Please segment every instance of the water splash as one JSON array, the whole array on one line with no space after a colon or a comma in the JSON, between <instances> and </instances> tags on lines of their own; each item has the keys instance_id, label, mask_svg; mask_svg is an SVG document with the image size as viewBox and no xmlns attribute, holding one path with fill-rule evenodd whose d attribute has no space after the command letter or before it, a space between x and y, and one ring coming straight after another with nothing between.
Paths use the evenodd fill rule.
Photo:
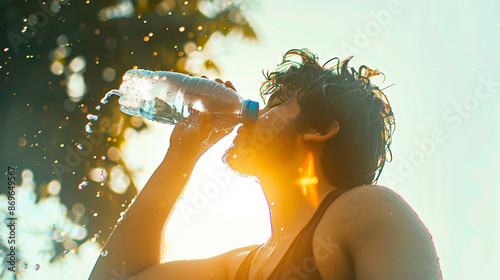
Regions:
<instances>
[{"instance_id":1,"label":"water splash","mask_svg":"<svg viewBox=\"0 0 500 280\"><path fill-rule=\"evenodd\" d=\"M120 217L117 221L117 223L121 222L123 220L125 213L124 211L120 213ZM122 207L125 207L123 205L122 203Z\"/></svg>"},{"instance_id":2,"label":"water splash","mask_svg":"<svg viewBox=\"0 0 500 280\"><path fill-rule=\"evenodd\" d=\"M108 92L107 92L103 98L101 99L101 103L104 104L106 104L108 102L108 98L113 95L121 96L122 95L120 91L118 90L112 90Z\"/></svg>"},{"instance_id":3,"label":"water splash","mask_svg":"<svg viewBox=\"0 0 500 280\"><path fill-rule=\"evenodd\" d=\"M67 254L71 251L69 249L65 249L63 253L66 254Z\"/></svg>"},{"instance_id":4,"label":"water splash","mask_svg":"<svg viewBox=\"0 0 500 280\"><path fill-rule=\"evenodd\" d=\"M97 121L99 117L97 115L91 114L87 114L87 116L86 116L88 120L90 120Z\"/></svg>"},{"instance_id":5,"label":"water splash","mask_svg":"<svg viewBox=\"0 0 500 280\"><path fill-rule=\"evenodd\" d=\"M86 132L88 133L92 133L92 128L91 130L92 123L90 122L88 122L85 127Z\"/></svg>"},{"instance_id":6,"label":"water splash","mask_svg":"<svg viewBox=\"0 0 500 280\"><path fill-rule=\"evenodd\" d=\"M107 250L103 250L101 253L101 256L106 257L108 255L108 251Z\"/></svg>"},{"instance_id":7,"label":"water splash","mask_svg":"<svg viewBox=\"0 0 500 280\"><path fill-rule=\"evenodd\" d=\"M36 272L37 271L38 271L40 267L39 263L38 265L37 263L34 268Z\"/></svg>"},{"instance_id":8,"label":"water splash","mask_svg":"<svg viewBox=\"0 0 500 280\"><path fill-rule=\"evenodd\" d=\"M95 107L96 110L100 110L101 109L101 105L99 105Z\"/></svg>"},{"instance_id":9,"label":"water splash","mask_svg":"<svg viewBox=\"0 0 500 280\"><path fill-rule=\"evenodd\" d=\"M76 147L80 150L84 149L82 148L84 147L80 144L76 144Z\"/></svg>"},{"instance_id":10,"label":"water splash","mask_svg":"<svg viewBox=\"0 0 500 280\"><path fill-rule=\"evenodd\" d=\"M78 189L80 190L84 189L82 188L88 185L88 181L83 181L78 185Z\"/></svg>"}]
</instances>

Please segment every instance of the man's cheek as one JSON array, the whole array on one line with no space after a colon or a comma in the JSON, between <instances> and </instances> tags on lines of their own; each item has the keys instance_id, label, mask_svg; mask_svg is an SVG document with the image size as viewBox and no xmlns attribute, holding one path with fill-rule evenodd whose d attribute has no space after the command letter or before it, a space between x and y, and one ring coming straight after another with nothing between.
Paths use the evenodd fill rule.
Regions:
<instances>
[{"instance_id":1,"label":"man's cheek","mask_svg":"<svg viewBox=\"0 0 500 280\"><path fill-rule=\"evenodd\" d=\"M290 121L289 120L284 112L279 111L271 118L270 122L269 127L273 132L281 132Z\"/></svg>"},{"instance_id":2,"label":"man's cheek","mask_svg":"<svg viewBox=\"0 0 500 280\"><path fill-rule=\"evenodd\" d=\"M257 150L253 147L249 145L246 144L248 143L243 143L240 148L239 153L242 157L248 161L253 161L255 158L257 154Z\"/></svg>"},{"instance_id":3,"label":"man's cheek","mask_svg":"<svg viewBox=\"0 0 500 280\"><path fill-rule=\"evenodd\" d=\"M257 138L258 142L265 145L266 144L268 144L272 142L275 136L272 130L268 128L264 128L259 131ZM261 145L260 145L262 149L265 148Z\"/></svg>"}]
</instances>

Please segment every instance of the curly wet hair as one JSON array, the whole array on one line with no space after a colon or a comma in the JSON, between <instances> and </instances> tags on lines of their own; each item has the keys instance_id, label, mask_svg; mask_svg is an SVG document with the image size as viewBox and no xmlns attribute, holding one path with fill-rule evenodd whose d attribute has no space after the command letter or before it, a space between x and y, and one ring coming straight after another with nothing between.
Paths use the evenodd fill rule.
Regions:
<instances>
[{"instance_id":1,"label":"curly wet hair","mask_svg":"<svg viewBox=\"0 0 500 280\"><path fill-rule=\"evenodd\" d=\"M383 74L377 70L373 70L364 65L357 69L347 66L352 56L342 61L337 57L329 60L323 65L319 64L317 55L307 49L292 49L285 54L282 61L273 72L264 73L266 80L261 87L261 97L265 100L269 95L284 101L288 98L296 97L301 111L297 118L299 132L312 128L321 133L326 133L334 120L339 123L340 129L338 135L326 141L321 161L324 173L332 185L343 188L351 188L362 185L376 183L386 162L391 160L392 156L390 146L395 127L395 121L392 109L386 96L378 87L373 85L370 80L374 76ZM338 62L330 68L325 67L329 62Z\"/></svg>"}]
</instances>

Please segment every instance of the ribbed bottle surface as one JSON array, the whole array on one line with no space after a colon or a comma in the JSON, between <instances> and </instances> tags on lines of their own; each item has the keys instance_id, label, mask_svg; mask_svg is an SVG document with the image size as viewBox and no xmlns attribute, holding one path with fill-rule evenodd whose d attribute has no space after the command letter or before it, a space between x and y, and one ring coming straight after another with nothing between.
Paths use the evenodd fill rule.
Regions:
<instances>
[{"instance_id":1,"label":"ribbed bottle surface","mask_svg":"<svg viewBox=\"0 0 500 280\"><path fill-rule=\"evenodd\" d=\"M171 124L184 123L187 118L195 112L210 112L215 126L221 128L230 128L241 122L242 107L243 99L232 89L218 82L208 79L193 77L183 74L164 71L152 71L140 69L133 69L126 72L119 89L122 95L119 100L121 110L126 114L142 116L151 120Z\"/></svg>"}]
</instances>

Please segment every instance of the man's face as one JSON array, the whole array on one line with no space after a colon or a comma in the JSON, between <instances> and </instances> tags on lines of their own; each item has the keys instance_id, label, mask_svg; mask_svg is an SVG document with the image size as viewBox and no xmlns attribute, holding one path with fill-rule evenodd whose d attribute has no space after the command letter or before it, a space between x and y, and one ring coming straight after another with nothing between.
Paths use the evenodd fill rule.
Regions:
<instances>
[{"instance_id":1,"label":"man's face","mask_svg":"<svg viewBox=\"0 0 500 280\"><path fill-rule=\"evenodd\" d=\"M290 98L290 94L284 94L283 101L274 94L270 99L266 107L259 111L259 117L255 123L245 124L238 129L238 133L233 142L233 144L226 152L224 158L232 169L244 174L258 175L262 172L271 172L278 167L283 167L285 163L289 163L293 162L297 154L297 141L301 136L297 129L296 118L300 111L295 95Z\"/></svg>"}]
</instances>

